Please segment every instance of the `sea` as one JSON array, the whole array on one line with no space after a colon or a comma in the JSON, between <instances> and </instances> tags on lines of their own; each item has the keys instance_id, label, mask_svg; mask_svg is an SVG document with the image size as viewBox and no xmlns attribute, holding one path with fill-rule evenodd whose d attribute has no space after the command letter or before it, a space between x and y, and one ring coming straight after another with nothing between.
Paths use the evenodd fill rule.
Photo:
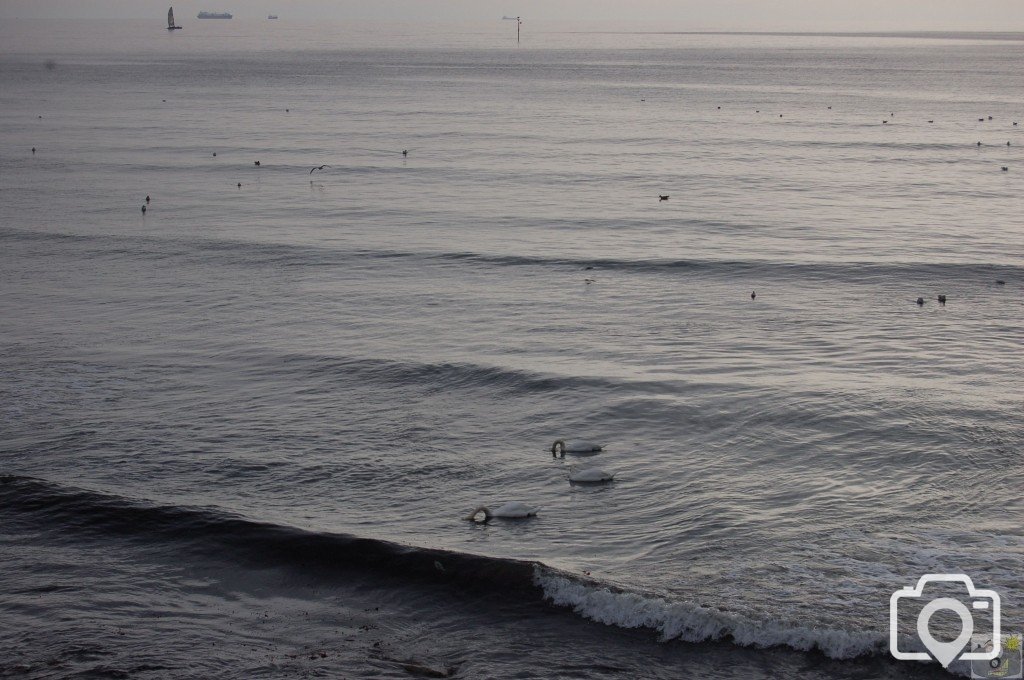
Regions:
<instances>
[{"instance_id":1,"label":"sea","mask_svg":"<svg viewBox=\"0 0 1024 680\"><path fill-rule=\"evenodd\" d=\"M305 23L238 18L165 30L162 13L153 20L3 20L0 38L0 676L20 678L971 678L971 662L897 661L890 652L890 614L899 602L897 646L921 651L912 620L929 593L891 599L929 574L962 574L1000 596L1002 634L1024 631L1024 507L1021 497L1024 414L1024 34L721 34L533 22L472 24ZM472 509L514 500L538 509L530 519L467 522ZM570 484L573 465L615 474L608 484ZM556 439L592 441L602 451L552 456ZM946 610L933 621L936 640L957 637ZM992 637L993 621L977 610L972 631ZM971 601L964 581L944 584Z\"/></svg>"}]
</instances>

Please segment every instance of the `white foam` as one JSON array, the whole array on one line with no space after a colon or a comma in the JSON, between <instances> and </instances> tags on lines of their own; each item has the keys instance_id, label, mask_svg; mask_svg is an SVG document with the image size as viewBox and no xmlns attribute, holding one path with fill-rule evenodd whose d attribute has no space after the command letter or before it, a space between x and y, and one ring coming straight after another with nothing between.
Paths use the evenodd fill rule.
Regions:
<instances>
[{"instance_id":1,"label":"white foam","mask_svg":"<svg viewBox=\"0 0 1024 680\"><path fill-rule=\"evenodd\" d=\"M730 638L737 644L761 648L782 645L803 651L817 649L833 659L846 659L866 654L887 653L888 640L885 633L835 630L749 620L737 615L685 603L673 603L663 598L624 591L618 593L608 588L586 584L537 566L534 573L534 582L554 604L572 608L575 612L591 620L624 628L647 628L658 632L664 640L677 639L693 642Z\"/></svg>"}]
</instances>

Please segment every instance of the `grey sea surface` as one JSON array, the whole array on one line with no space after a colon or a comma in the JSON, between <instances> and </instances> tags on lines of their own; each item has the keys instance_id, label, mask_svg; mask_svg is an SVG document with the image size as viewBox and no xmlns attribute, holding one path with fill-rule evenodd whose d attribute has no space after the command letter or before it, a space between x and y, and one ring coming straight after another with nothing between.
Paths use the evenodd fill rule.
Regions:
<instances>
[{"instance_id":1,"label":"grey sea surface","mask_svg":"<svg viewBox=\"0 0 1024 680\"><path fill-rule=\"evenodd\" d=\"M1024 199L1022 34L772 35L528 30L517 47L511 21L488 26L331 25L181 20L181 32L144 22L9 21L0 26L0 623L0 670L32 677L273 677L292 674L403 678L420 666L468 677L943 677L940 665L898 662L888 656L889 595L927 573L964 573L1002 595L1003 632L1024 630L1021 456L1024 439ZM541 508L535 519L474 524L463 519L472 508L515 500ZM570 485L570 465L598 466L616 475L609 485ZM604 451L552 458L554 439L590 439Z\"/></svg>"}]
</instances>

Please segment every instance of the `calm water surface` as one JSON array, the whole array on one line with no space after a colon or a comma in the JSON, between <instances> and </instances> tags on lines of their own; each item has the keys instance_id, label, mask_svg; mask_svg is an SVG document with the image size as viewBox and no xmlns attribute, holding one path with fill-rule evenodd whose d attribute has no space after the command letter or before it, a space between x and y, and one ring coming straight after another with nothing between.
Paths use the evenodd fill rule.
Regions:
<instances>
[{"instance_id":1,"label":"calm water surface","mask_svg":"<svg viewBox=\"0 0 1024 680\"><path fill-rule=\"evenodd\" d=\"M407 677L409 660L475 677L930 677L939 667L888 660L888 595L928 572L964 572L1003 595L1003 631L1024 629L1022 503L1024 224L1022 35L839 36L528 32L516 49L509 27L328 26L183 20L182 32L134 22L6 22L0 30L0 497L4 669L39 678L125 672L131 677L250 677L343 672L358 677ZM473 507L520 499L542 508L535 520L474 525L460 519ZM556 461L547 450L556 437L596 440L605 451ZM617 475L611 485L569 485L571 464L595 464Z\"/></svg>"}]
</instances>

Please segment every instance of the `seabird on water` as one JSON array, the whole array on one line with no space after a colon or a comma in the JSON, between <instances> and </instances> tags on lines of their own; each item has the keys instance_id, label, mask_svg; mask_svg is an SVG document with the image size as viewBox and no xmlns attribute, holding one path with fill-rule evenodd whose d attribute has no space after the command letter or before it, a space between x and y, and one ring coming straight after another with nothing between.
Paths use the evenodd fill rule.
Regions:
<instances>
[{"instance_id":1,"label":"seabird on water","mask_svg":"<svg viewBox=\"0 0 1024 680\"><path fill-rule=\"evenodd\" d=\"M756 299L756 291L752 291L751 295L750 296L752 300L755 299Z\"/></svg>"},{"instance_id":2,"label":"seabird on water","mask_svg":"<svg viewBox=\"0 0 1024 680\"><path fill-rule=\"evenodd\" d=\"M923 306L925 302L923 298L924 297L918 297L916 301L916 304L920 306Z\"/></svg>"},{"instance_id":3,"label":"seabird on water","mask_svg":"<svg viewBox=\"0 0 1024 680\"><path fill-rule=\"evenodd\" d=\"M254 165L258 167L262 164L258 160L254 162Z\"/></svg>"},{"instance_id":4,"label":"seabird on water","mask_svg":"<svg viewBox=\"0 0 1024 680\"><path fill-rule=\"evenodd\" d=\"M141 210L142 213L145 214L147 210L147 207L144 205L142 205Z\"/></svg>"},{"instance_id":5,"label":"seabird on water","mask_svg":"<svg viewBox=\"0 0 1024 680\"><path fill-rule=\"evenodd\" d=\"M659 201L665 201L669 200L670 196L668 195L660 195L659 193Z\"/></svg>"}]
</instances>

